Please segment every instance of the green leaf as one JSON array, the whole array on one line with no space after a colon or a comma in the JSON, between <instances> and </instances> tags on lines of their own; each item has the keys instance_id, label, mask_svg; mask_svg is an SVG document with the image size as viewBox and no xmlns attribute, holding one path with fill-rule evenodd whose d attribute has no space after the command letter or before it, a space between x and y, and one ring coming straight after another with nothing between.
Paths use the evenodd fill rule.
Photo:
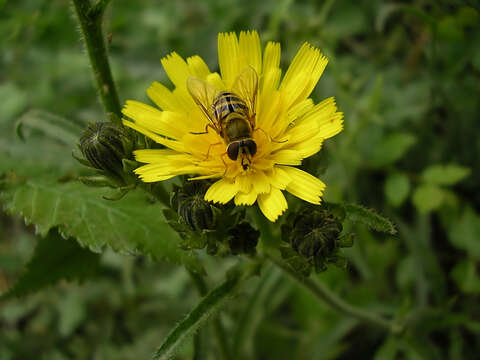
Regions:
<instances>
[{"instance_id":1,"label":"green leaf","mask_svg":"<svg viewBox=\"0 0 480 360\"><path fill-rule=\"evenodd\" d=\"M413 194L413 203L417 209L421 213L427 213L431 211L436 210L442 203L444 199L444 191L439 187L435 185L425 184L417 187Z\"/></svg>"},{"instance_id":2,"label":"green leaf","mask_svg":"<svg viewBox=\"0 0 480 360\"><path fill-rule=\"evenodd\" d=\"M78 182L73 181L62 183L53 180L41 179L35 179L27 180L10 176L5 182L5 187L0 194L0 199L9 212L20 214L25 218L25 222L29 224L35 224L37 233L44 236L54 227L58 227L60 232L66 236L73 237L84 247L89 247L92 251L99 252L106 246L123 253L130 253L139 252L150 255L156 260L163 259L179 264L184 264L192 270L198 272L203 270L192 253L182 250L178 246L179 240L177 234L172 231L164 220L161 209L158 205L147 202L145 195L138 191L132 192L120 201L111 201L103 199L106 190L89 188Z\"/></svg>"},{"instance_id":3,"label":"green leaf","mask_svg":"<svg viewBox=\"0 0 480 360\"><path fill-rule=\"evenodd\" d=\"M82 127L69 120L49 112L37 109L33 109L24 114L17 122L16 127L17 133L20 138L24 139L24 129L34 130L38 130L52 139L57 140L65 144L73 146L77 143L82 131Z\"/></svg>"},{"instance_id":4,"label":"green leaf","mask_svg":"<svg viewBox=\"0 0 480 360\"><path fill-rule=\"evenodd\" d=\"M479 294L480 292L480 277L476 268L476 264L471 260L464 260L457 264L451 272L451 276L455 281L461 290L466 293Z\"/></svg>"},{"instance_id":5,"label":"green leaf","mask_svg":"<svg viewBox=\"0 0 480 360\"><path fill-rule=\"evenodd\" d=\"M393 163L403 157L408 150L416 143L416 137L408 133L394 133L383 138L380 142L375 148L370 160L372 166L377 167L382 167Z\"/></svg>"},{"instance_id":6,"label":"green leaf","mask_svg":"<svg viewBox=\"0 0 480 360\"><path fill-rule=\"evenodd\" d=\"M384 187L384 191L388 202L397 207L403 204L407 197L409 193L410 189L410 180L405 174L401 173L396 173L389 176L386 181Z\"/></svg>"},{"instance_id":7,"label":"green leaf","mask_svg":"<svg viewBox=\"0 0 480 360\"><path fill-rule=\"evenodd\" d=\"M39 240L32 257L26 267L26 271L8 291L0 297L0 299L4 299L12 297L22 297L45 288L56 284L63 279L70 281L75 280L83 280L93 275L97 268L99 261L99 255L94 253L87 249L81 248L76 242L71 239L67 240L62 238L54 228L45 238Z\"/></svg>"},{"instance_id":8,"label":"green leaf","mask_svg":"<svg viewBox=\"0 0 480 360\"><path fill-rule=\"evenodd\" d=\"M480 260L480 216L469 207L464 210L464 211L458 220L454 222L450 228L449 235L450 242L456 247L466 251L470 257Z\"/></svg>"},{"instance_id":9,"label":"green leaf","mask_svg":"<svg viewBox=\"0 0 480 360\"><path fill-rule=\"evenodd\" d=\"M453 185L457 183L470 175L471 171L469 168L453 164L447 165L434 165L430 166L423 171L422 176L423 181L431 184L440 185Z\"/></svg>"},{"instance_id":10,"label":"green leaf","mask_svg":"<svg viewBox=\"0 0 480 360\"><path fill-rule=\"evenodd\" d=\"M227 280L207 294L201 301L167 336L160 347L156 351L153 356L153 360L162 360L171 359L179 349L180 346L188 339L213 315L219 311L227 299L234 294L235 291L245 276L245 272L236 271L228 276Z\"/></svg>"},{"instance_id":11,"label":"green leaf","mask_svg":"<svg viewBox=\"0 0 480 360\"><path fill-rule=\"evenodd\" d=\"M394 235L397 231L391 221L375 212L373 209L368 209L362 206L355 204L347 203L343 205L348 218L353 221L362 223L366 225L370 228L376 231L383 232Z\"/></svg>"}]
</instances>

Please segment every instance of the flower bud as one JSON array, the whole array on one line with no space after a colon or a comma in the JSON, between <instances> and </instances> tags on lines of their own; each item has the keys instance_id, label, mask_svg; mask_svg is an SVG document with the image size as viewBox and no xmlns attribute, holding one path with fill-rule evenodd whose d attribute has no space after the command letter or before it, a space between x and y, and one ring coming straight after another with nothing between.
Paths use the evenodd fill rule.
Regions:
<instances>
[{"instance_id":1,"label":"flower bud","mask_svg":"<svg viewBox=\"0 0 480 360\"><path fill-rule=\"evenodd\" d=\"M81 137L79 146L82 153L91 165L91 166L108 174L123 178L124 173L122 161L123 159L131 157L131 153L133 146L132 142L128 136L126 130L122 127L113 123L105 122L90 123Z\"/></svg>"},{"instance_id":2,"label":"flower bud","mask_svg":"<svg viewBox=\"0 0 480 360\"><path fill-rule=\"evenodd\" d=\"M215 220L212 205L203 199L207 188L207 183L199 181L191 182L186 182L182 188L178 187L174 190L174 194L171 201L173 209L176 209L180 217L194 230L199 231L207 229L214 229Z\"/></svg>"},{"instance_id":3,"label":"flower bud","mask_svg":"<svg viewBox=\"0 0 480 360\"><path fill-rule=\"evenodd\" d=\"M319 208L315 209L307 208L291 216L287 225L282 227L282 236L283 240L288 242L293 250L307 261L318 272L326 270L328 262L344 266L345 261L340 251L341 247L351 246L353 241L352 237L340 237L343 227L340 219L332 214L327 208Z\"/></svg>"},{"instance_id":4,"label":"flower bud","mask_svg":"<svg viewBox=\"0 0 480 360\"><path fill-rule=\"evenodd\" d=\"M260 235L260 232L252 227L248 222L241 222L227 232L230 236L228 240L228 244L233 255L241 254L245 254L254 255L256 252L256 247L258 243L258 239Z\"/></svg>"}]
</instances>

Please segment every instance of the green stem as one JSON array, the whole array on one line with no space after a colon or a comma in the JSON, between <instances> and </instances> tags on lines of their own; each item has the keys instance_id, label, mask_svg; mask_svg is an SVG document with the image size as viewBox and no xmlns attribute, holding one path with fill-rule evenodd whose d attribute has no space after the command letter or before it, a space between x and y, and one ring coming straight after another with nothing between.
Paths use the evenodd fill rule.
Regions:
<instances>
[{"instance_id":1,"label":"green stem","mask_svg":"<svg viewBox=\"0 0 480 360\"><path fill-rule=\"evenodd\" d=\"M214 333L216 337L222 358L222 359L227 360L231 359L231 354L228 343L225 329L220 319L219 315L215 315L212 320ZM189 273L199 293L203 298L208 292L208 287L202 276L189 270Z\"/></svg>"},{"instance_id":2,"label":"green stem","mask_svg":"<svg viewBox=\"0 0 480 360\"><path fill-rule=\"evenodd\" d=\"M395 334L402 332L402 326L394 321L388 320L377 314L353 306L345 302L323 284L309 278L303 277L292 269L286 264L273 255L267 253L267 256L272 262L314 295L321 300L326 303L334 309L349 316L368 322Z\"/></svg>"},{"instance_id":3,"label":"green stem","mask_svg":"<svg viewBox=\"0 0 480 360\"><path fill-rule=\"evenodd\" d=\"M108 0L99 0L96 4L92 6L89 0L73 0L75 11L78 18L90 61L98 93L108 117L113 121L119 123L121 116L121 108L118 96L110 68L109 62L102 29L102 22L104 11L109 2ZM113 114L117 116L110 116Z\"/></svg>"}]
</instances>

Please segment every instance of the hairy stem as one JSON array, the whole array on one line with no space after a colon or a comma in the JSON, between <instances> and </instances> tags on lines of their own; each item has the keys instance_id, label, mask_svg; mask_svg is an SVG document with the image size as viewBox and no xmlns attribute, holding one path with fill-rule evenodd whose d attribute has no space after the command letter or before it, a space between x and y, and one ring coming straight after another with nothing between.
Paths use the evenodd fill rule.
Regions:
<instances>
[{"instance_id":1,"label":"hairy stem","mask_svg":"<svg viewBox=\"0 0 480 360\"><path fill-rule=\"evenodd\" d=\"M277 266L319 299L338 311L347 315L372 324L395 334L402 332L402 326L394 321L385 319L385 318L379 315L351 305L344 301L323 284L310 278L303 277L292 269L286 264L275 256L267 253L267 257Z\"/></svg>"},{"instance_id":2,"label":"hairy stem","mask_svg":"<svg viewBox=\"0 0 480 360\"><path fill-rule=\"evenodd\" d=\"M102 29L102 22L104 11L109 2L108 0L100 0L93 6L89 0L73 0L75 10L89 57L95 81L96 87L106 113L111 120L118 123L121 116L121 107L111 71L103 34Z\"/></svg>"},{"instance_id":3,"label":"hairy stem","mask_svg":"<svg viewBox=\"0 0 480 360\"><path fill-rule=\"evenodd\" d=\"M222 359L227 360L232 359L231 355L230 348L228 343L225 329L218 314L212 318L214 333L221 353ZM199 293L203 297L208 293L208 289L207 285L202 276L189 270L189 273Z\"/></svg>"}]
</instances>

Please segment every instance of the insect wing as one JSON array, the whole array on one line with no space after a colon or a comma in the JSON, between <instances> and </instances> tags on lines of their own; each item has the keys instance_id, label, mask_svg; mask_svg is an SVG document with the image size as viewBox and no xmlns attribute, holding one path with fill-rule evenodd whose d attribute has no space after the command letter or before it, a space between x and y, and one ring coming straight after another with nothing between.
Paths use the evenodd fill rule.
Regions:
<instances>
[{"instance_id":1,"label":"insect wing","mask_svg":"<svg viewBox=\"0 0 480 360\"><path fill-rule=\"evenodd\" d=\"M232 90L241 97L247 104L249 108L249 116L252 123L252 128L254 128L254 122L256 111L256 101L258 89L258 76L255 70L251 66L247 66L240 74L235 81Z\"/></svg>"},{"instance_id":2,"label":"insect wing","mask_svg":"<svg viewBox=\"0 0 480 360\"><path fill-rule=\"evenodd\" d=\"M189 77L187 80L187 88L190 94L203 113L217 132L221 131L216 120L215 121L211 111L211 106L213 102L218 91L216 88L207 82L197 77Z\"/></svg>"}]
</instances>

